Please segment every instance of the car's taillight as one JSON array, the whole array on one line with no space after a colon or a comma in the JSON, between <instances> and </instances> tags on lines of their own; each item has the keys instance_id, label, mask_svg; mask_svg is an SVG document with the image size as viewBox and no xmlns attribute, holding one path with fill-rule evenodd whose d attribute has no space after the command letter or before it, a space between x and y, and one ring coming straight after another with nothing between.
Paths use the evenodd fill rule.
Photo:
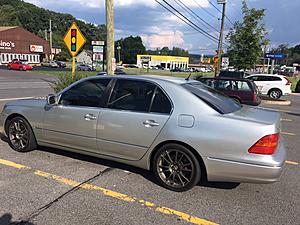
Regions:
<instances>
[{"instance_id":1,"label":"car's taillight","mask_svg":"<svg viewBox=\"0 0 300 225\"><path fill-rule=\"evenodd\" d=\"M283 78L287 81L286 85L291 85L291 81L286 77Z\"/></svg>"},{"instance_id":2,"label":"car's taillight","mask_svg":"<svg viewBox=\"0 0 300 225\"><path fill-rule=\"evenodd\" d=\"M279 134L277 133L278 134L273 134L265 136L255 143L248 151L249 153L258 154L272 155L275 151L277 148L279 141Z\"/></svg>"}]
</instances>

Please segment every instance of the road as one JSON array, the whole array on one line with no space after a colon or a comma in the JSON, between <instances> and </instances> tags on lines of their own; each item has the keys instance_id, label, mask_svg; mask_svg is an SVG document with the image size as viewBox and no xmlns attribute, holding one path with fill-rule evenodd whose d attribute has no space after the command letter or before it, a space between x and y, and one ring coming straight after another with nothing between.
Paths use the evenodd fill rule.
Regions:
<instances>
[{"instance_id":1,"label":"road","mask_svg":"<svg viewBox=\"0 0 300 225\"><path fill-rule=\"evenodd\" d=\"M280 182L265 185L259 184L210 183L200 184L188 192L178 193L167 190L157 185L151 174L147 171L105 160L59 150L39 147L36 151L21 154L13 151L5 141L0 141L0 225L15 223L32 225L83 224L107 224L111 225L142 224L238 224L293 224L298 225L300 212L300 154L299 150L300 142L299 136L300 112L300 97L292 96L293 105L282 107L271 106L282 114L282 129L288 152L288 159ZM16 72L4 70L0 70L0 109L11 99L36 96L45 96L53 91L48 84L53 78L44 76L34 75L28 72ZM271 108L264 105L260 106Z\"/></svg>"}]
</instances>

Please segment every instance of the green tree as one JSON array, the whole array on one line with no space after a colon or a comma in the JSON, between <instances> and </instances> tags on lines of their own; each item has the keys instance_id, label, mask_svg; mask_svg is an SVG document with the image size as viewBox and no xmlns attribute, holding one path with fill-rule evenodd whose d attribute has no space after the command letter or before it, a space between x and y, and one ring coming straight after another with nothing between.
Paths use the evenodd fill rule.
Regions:
<instances>
[{"instance_id":1,"label":"green tree","mask_svg":"<svg viewBox=\"0 0 300 225\"><path fill-rule=\"evenodd\" d=\"M146 49L144 45L143 44L141 37L137 36L136 37L130 36L123 39L123 38L119 40L115 43L115 54L116 58L118 55L117 46L120 45L121 49L120 51L121 55L121 61L123 61L123 63L130 64L135 64L137 58L135 57L139 54L144 54L146 53Z\"/></svg>"},{"instance_id":2,"label":"green tree","mask_svg":"<svg viewBox=\"0 0 300 225\"><path fill-rule=\"evenodd\" d=\"M266 38L267 32L265 26L262 22L265 15L265 9L259 9L249 8L245 0L243 0L242 6L243 18L243 22L236 22L233 27L228 34L226 38L230 44L228 50L228 54L230 59L230 63L238 69L249 69L254 68L256 64L260 62L260 60L263 55L263 49L270 41Z\"/></svg>"},{"instance_id":3,"label":"green tree","mask_svg":"<svg viewBox=\"0 0 300 225\"><path fill-rule=\"evenodd\" d=\"M21 24L20 20L19 19L18 15L15 11L14 7L10 5L0 5L0 13L1 11L0 18L0 25L3 26L20 26Z\"/></svg>"}]
</instances>

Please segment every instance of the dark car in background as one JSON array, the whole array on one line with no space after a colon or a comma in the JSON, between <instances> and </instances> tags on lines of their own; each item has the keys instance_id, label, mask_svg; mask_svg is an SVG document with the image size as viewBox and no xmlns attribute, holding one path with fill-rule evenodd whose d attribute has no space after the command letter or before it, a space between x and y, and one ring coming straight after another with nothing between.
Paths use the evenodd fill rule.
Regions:
<instances>
[{"instance_id":1,"label":"dark car in background","mask_svg":"<svg viewBox=\"0 0 300 225\"><path fill-rule=\"evenodd\" d=\"M250 80L241 78L225 78L223 77L209 78L200 77L195 79L223 93L242 104L252 105L256 106L260 104L261 103L261 99L260 99L258 90L254 82Z\"/></svg>"},{"instance_id":2,"label":"dark car in background","mask_svg":"<svg viewBox=\"0 0 300 225\"><path fill-rule=\"evenodd\" d=\"M225 70L221 70L223 71L220 71L219 77L224 77L239 78L244 78L246 76L245 72L233 71Z\"/></svg>"},{"instance_id":3,"label":"dark car in background","mask_svg":"<svg viewBox=\"0 0 300 225\"><path fill-rule=\"evenodd\" d=\"M66 67L66 63L61 61L56 61L56 63L59 67L60 68L65 68Z\"/></svg>"},{"instance_id":4,"label":"dark car in background","mask_svg":"<svg viewBox=\"0 0 300 225\"><path fill-rule=\"evenodd\" d=\"M77 71L95 71L96 69L91 66L92 65L84 64L80 64L82 65L78 65L76 68Z\"/></svg>"}]
</instances>

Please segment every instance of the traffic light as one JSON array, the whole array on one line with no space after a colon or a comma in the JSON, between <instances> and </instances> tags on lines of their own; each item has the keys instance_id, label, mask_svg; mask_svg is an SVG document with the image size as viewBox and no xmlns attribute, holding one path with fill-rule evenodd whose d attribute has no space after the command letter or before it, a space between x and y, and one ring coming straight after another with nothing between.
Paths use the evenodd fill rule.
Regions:
<instances>
[{"instance_id":1,"label":"traffic light","mask_svg":"<svg viewBox=\"0 0 300 225\"><path fill-rule=\"evenodd\" d=\"M76 52L76 45L77 39L76 41L77 35L77 30L75 29L71 29L71 51Z\"/></svg>"}]
</instances>

